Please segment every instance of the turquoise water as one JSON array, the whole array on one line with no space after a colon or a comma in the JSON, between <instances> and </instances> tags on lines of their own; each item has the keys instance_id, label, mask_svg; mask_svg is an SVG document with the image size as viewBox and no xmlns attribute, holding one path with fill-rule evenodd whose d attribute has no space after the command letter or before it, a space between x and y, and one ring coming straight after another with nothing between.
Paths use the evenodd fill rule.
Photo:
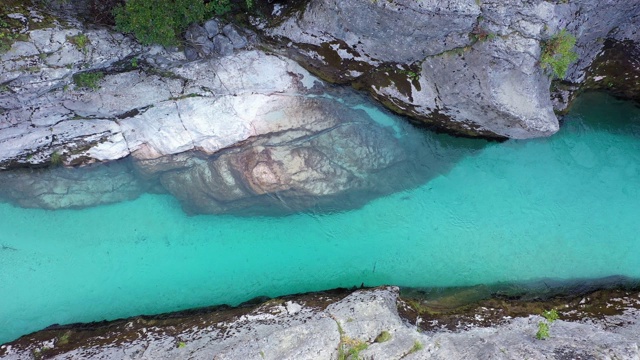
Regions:
<instances>
[{"instance_id":1,"label":"turquoise water","mask_svg":"<svg viewBox=\"0 0 640 360\"><path fill-rule=\"evenodd\" d=\"M19 208L0 202L0 343L55 323L85 322L156 313L215 304L237 304L257 296L272 296L341 287L388 284L419 287L457 286L531 280L546 277L562 279L603 277L616 274L640 279L640 108L595 93L582 96L560 133L547 139L498 143L450 138L444 135L425 134L426 144L438 140L431 150L434 160L447 164L424 185L372 201L359 210L323 215L304 213L283 217L186 216L172 196L147 194L133 201L79 210L43 210ZM385 115L369 109L383 123L391 121Z\"/></svg>"}]
</instances>

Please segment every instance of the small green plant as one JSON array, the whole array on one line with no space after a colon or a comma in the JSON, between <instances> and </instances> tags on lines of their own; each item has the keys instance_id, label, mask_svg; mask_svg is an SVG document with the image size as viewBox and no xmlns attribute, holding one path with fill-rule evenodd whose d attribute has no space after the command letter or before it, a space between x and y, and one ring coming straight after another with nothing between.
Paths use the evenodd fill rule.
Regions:
<instances>
[{"instance_id":1,"label":"small green plant","mask_svg":"<svg viewBox=\"0 0 640 360\"><path fill-rule=\"evenodd\" d=\"M136 57L135 57L131 59L131 65L133 68L137 68L139 66L138 62L138 58Z\"/></svg>"},{"instance_id":2,"label":"small green plant","mask_svg":"<svg viewBox=\"0 0 640 360\"><path fill-rule=\"evenodd\" d=\"M555 309L547 311L543 311L542 315L546 320L538 322L538 330L535 337L539 340L543 340L550 337L550 326L555 320L559 319L559 315Z\"/></svg>"},{"instance_id":3,"label":"small green plant","mask_svg":"<svg viewBox=\"0 0 640 360\"><path fill-rule=\"evenodd\" d=\"M83 88L87 88L92 90L96 90L100 87L98 84L104 77L104 73L99 71L97 72L87 72L75 74L73 77L74 84L78 87Z\"/></svg>"},{"instance_id":4,"label":"small green plant","mask_svg":"<svg viewBox=\"0 0 640 360\"><path fill-rule=\"evenodd\" d=\"M411 354L421 350L425 347L424 346L420 341L416 340L415 340L413 345L411 349L409 350L409 354Z\"/></svg>"},{"instance_id":5,"label":"small green plant","mask_svg":"<svg viewBox=\"0 0 640 360\"><path fill-rule=\"evenodd\" d=\"M84 34L79 34L74 36L69 36L67 37L67 41L68 41L74 45L81 51L85 54L87 50L87 46L90 42L88 37Z\"/></svg>"},{"instance_id":6,"label":"small green plant","mask_svg":"<svg viewBox=\"0 0 640 360\"><path fill-rule=\"evenodd\" d=\"M405 75L410 79L414 81L418 81L420 78L420 73L415 71L409 70L400 70L399 72Z\"/></svg>"},{"instance_id":7,"label":"small green plant","mask_svg":"<svg viewBox=\"0 0 640 360\"><path fill-rule=\"evenodd\" d=\"M559 314L558 316L557 310L553 309L552 310L546 311L543 312L542 315L544 318L550 322L552 322L559 319Z\"/></svg>"},{"instance_id":8,"label":"small green plant","mask_svg":"<svg viewBox=\"0 0 640 360\"><path fill-rule=\"evenodd\" d=\"M375 339L374 341L377 343L382 343L390 340L391 338L391 334L387 331L382 331Z\"/></svg>"},{"instance_id":9,"label":"small green plant","mask_svg":"<svg viewBox=\"0 0 640 360\"><path fill-rule=\"evenodd\" d=\"M546 322L542 321L538 323L538 330L536 334L536 338L539 340L543 340L548 338L550 337L550 333L549 324Z\"/></svg>"},{"instance_id":10,"label":"small green plant","mask_svg":"<svg viewBox=\"0 0 640 360\"><path fill-rule=\"evenodd\" d=\"M540 64L543 69L550 72L556 78L561 79L565 77L569 66L572 62L577 60L578 56L573 50L577 39L571 34L566 31L566 29L562 29L561 31L553 36L542 44L542 51L540 60Z\"/></svg>"},{"instance_id":11,"label":"small green plant","mask_svg":"<svg viewBox=\"0 0 640 360\"><path fill-rule=\"evenodd\" d=\"M368 344L366 342L345 336L341 336L341 342L338 349L338 360L347 360L345 359L358 360L359 358L359 353L364 350L368 348Z\"/></svg>"},{"instance_id":12,"label":"small green plant","mask_svg":"<svg viewBox=\"0 0 640 360\"><path fill-rule=\"evenodd\" d=\"M472 31L469 35L470 38L474 43L479 41L482 42L494 39L496 36L496 34L488 31L479 25L476 25Z\"/></svg>"},{"instance_id":13,"label":"small green plant","mask_svg":"<svg viewBox=\"0 0 640 360\"><path fill-rule=\"evenodd\" d=\"M177 347L179 348L183 348L186 347L186 343L182 341L180 341L177 343Z\"/></svg>"}]
</instances>

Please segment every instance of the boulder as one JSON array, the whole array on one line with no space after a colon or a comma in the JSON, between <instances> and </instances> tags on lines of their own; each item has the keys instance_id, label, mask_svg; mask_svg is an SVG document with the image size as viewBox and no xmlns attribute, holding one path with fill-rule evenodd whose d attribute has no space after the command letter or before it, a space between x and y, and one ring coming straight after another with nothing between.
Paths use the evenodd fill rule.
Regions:
<instances>
[{"instance_id":1,"label":"boulder","mask_svg":"<svg viewBox=\"0 0 640 360\"><path fill-rule=\"evenodd\" d=\"M210 19L204 23L204 27L206 31L209 38L212 38L216 36L219 32L219 24L217 20L215 19Z\"/></svg>"},{"instance_id":2,"label":"boulder","mask_svg":"<svg viewBox=\"0 0 640 360\"><path fill-rule=\"evenodd\" d=\"M234 47L232 42L226 36L219 34L213 38L213 42L215 50L216 51L222 56L229 56L233 54L233 51Z\"/></svg>"},{"instance_id":3,"label":"boulder","mask_svg":"<svg viewBox=\"0 0 640 360\"><path fill-rule=\"evenodd\" d=\"M233 45L234 49L244 48L247 44L247 39L241 36L235 26L231 24L227 24L222 30L226 37L230 40Z\"/></svg>"}]
</instances>

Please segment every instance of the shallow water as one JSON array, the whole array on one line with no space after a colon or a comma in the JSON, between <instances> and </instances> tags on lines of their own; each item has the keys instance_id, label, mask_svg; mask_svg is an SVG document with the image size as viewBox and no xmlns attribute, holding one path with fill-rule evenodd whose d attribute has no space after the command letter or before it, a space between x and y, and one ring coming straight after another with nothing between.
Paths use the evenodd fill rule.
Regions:
<instances>
[{"instance_id":1,"label":"shallow water","mask_svg":"<svg viewBox=\"0 0 640 360\"><path fill-rule=\"evenodd\" d=\"M417 287L454 286L524 281L548 277L557 279L590 278L619 275L640 279L640 166L640 109L597 93L581 97L559 134L547 139L490 143L430 134L424 135L438 169L424 185L372 201L358 210L322 215L311 212L281 217L186 216L175 199L167 195L146 194L136 200L81 210L43 210L18 208L6 203L0 203L0 343L52 324L111 319L140 314L150 314L223 303L236 304L261 295L272 296L341 287L388 284ZM387 126L396 121L371 108L367 110Z\"/></svg>"}]
</instances>

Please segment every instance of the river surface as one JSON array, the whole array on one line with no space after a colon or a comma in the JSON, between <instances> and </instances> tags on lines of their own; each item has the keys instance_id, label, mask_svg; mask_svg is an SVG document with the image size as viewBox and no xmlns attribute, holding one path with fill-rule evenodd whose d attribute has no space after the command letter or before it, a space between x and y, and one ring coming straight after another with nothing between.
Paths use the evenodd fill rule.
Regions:
<instances>
[{"instance_id":1,"label":"river surface","mask_svg":"<svg viewBox=\"0 0 640 360\"><path fill-rule=\"evenodd\" d=\"M260 295L273 296L341 287L389 284L414 287L443 287L527 281L545 278L561 279L596 278L617 275L640 279L640 108L600 94L585 94L578 100L559 133L549 138L498 143L427 134L426 147L436 138L432 156L443 165L423 185L371 201L357 210L325 214L309 212L277 217L187 216L175 199L168 195L145 194L136 200L79 210L55 210L24 209L8 203L0 203L0 344L52 324L108 320L140 314L152 314L217 304L237 304ZM395 119L368 106L367 110L381 124L393 125Z\"/></svg>"}]
</instances>

